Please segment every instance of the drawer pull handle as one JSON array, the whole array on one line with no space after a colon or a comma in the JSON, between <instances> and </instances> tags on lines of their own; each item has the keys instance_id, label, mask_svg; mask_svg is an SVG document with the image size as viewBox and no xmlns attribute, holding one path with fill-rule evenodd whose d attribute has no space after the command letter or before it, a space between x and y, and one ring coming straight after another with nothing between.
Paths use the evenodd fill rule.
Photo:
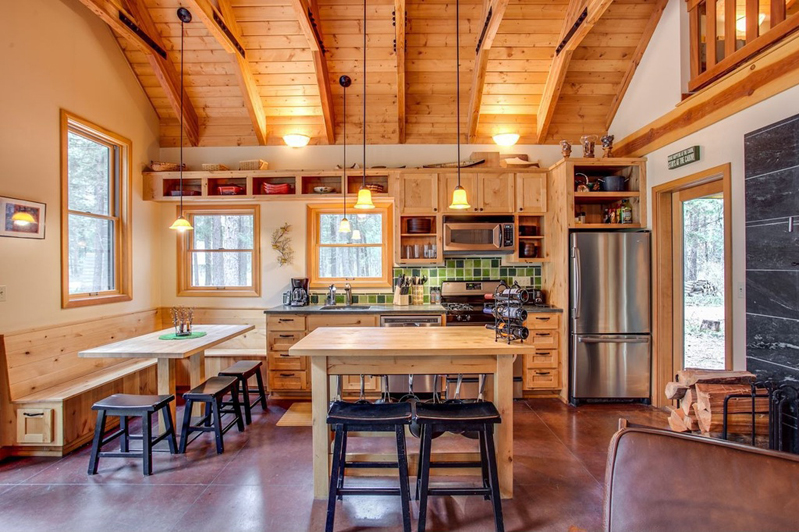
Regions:
<instances>
[{"instance_id":1,"label":"drawer pull handle","mask_svg":"<svg viewBox=\"0 0 799 532\"><path fill-rule=\"evenodd\" d=\"M538 356L552 356L552 351L537 351L536 354Z\"/></svg>"},{"instance_id":2,"label":"drawer pull handle","mask_svg":"<svg viewBox=\"0 0 799 532\"><path fill-rule=\"evenodd\" d=\"M281 357L290 357L290 355L286 353L282 353L278 355Z\"/></svg>"},{"instance_id":3,"label":"drawer pull handle","mask_svg":"<svg viewBox=\"0 0 799 532\"><path fill-rule=\"evenodd\" d=\"M288 334L282 334L278 336L280 337L278 338L294 338L294 335Z\"/></svg>"},{"instance_id":4,"label":"drawer pull handle","mask_svg":"<svg viewBox=\"0 0 799 532\"><path fill-rule=\"evenodd\" d=\"M281 373L280 376L283 377L293 377L296 375L292 373L291 374Z\"/></svg>"},{"instance_id":5,"label":"drawer pull handle","mask_svg":"<svg viewBox=\"0 0 799 532\"><path fill-rule=\"evenodd\" d=\"M536 336L547 337L551 335L550 333L536 333L535 332Z\"/></svg>"},{"instance_id":6,"label":"drawer pull handle","mask_svg":"<svg viewBox=\"0 0 799 532\"><path fill-rule=\"evenodd\" d=\"M26 412L22 414L26 417L40 417L44 416L44 413L43 412L35 413L30 413Z\"/></svg>"},{"instance_id":7,"label":"drawer pull handle","mask_svg":"<svg viewBox=\"0 0 799 532\"><path fill-rule=\"evenodd\" d=\"M552 318L548 317L537 317L534 319L541 321L548 321Z\"/></svg>"},{"instance_id":8,"label":"drawer pull handle","mask_svg":"<svg viewBox=\"0 0 799 532\"><path fill-rule=\"evenodd\" d=\"M535 371L536 375L549 375L552 373L548 372L545 372Z\"/></svg>"},{"instance_id":9,"label":"drawer pull handle","mask_svg":"<svg viewBox=\"0 0 799 532\"><path fill-rule=\"evenodd\" d=\"M293 322L296 320L292 319L281 318L277 321L279 321L279 323Z\"/></svg>"}]
</instances>

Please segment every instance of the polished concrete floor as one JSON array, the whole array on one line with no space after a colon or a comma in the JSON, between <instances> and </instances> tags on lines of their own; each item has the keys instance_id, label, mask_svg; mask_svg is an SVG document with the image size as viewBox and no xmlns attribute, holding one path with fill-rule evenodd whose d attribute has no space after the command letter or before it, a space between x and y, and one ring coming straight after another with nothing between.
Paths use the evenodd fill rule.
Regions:
<instances>
[{"instance_id":1,"label":"polished concrete floor","mask_svg":"<svg viewBox=\"0 0 799 532\"><path fill-rule=\"evenodd\" d=\"M10 459L0 463L0 531L24 531L272 531L323 531L327 502L313 500L311 485L311 429L306 427L276 427L276 423L289 405L283 402L270 402L267 414L256 408L253 423L243 434L234 429L225 436L226 453L217 456L211 435L204 435L190 445L185 455L154 454L154 475L143 477L139 459L101 459L98 475L87 476L88 445L63 458L36 458ZM502 502L507 531L553 530L597 530L601 528L603 483L607 446L621 416L637 423L665 427L667 415L653 408L635 405L589 405L575 409L555 400L517 401L514 416L515 449L514 472L514 498ZM400 502L392 497L350 497L337 504L336 531L401 530ZM442 497L429 500L428 530L493 531L491 504L478 497ZM390 444L393 440L353 437L350 450L374 450ZM475 442L454 435L434 441L434 448L467 449ZM379 479L352 479L353 486L358 482L392 484L393 478ZM414 529L419 506L413 501L412 506ZM410 439L408 448L415 453L417 441Z\"/></svg>"}]
</instances>

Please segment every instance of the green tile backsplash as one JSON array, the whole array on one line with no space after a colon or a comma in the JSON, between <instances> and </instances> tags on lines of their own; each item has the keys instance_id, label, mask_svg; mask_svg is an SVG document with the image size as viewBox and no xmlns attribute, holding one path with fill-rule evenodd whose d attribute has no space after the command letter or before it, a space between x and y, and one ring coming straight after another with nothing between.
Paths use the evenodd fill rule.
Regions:
<instances>
[{"instance_id":1,"label":"green tile backsplash","mask_svg":"<svg viewBox=\"0 0 799 532\"><path fill-rule=\"evenodd\" d=\"M500 258L468 258L466 259L446 259L444 266L394 268L393 274L395 281L401 275L421 277L425 276L429 279L425 286L425 303L429 303L429 292L431 287L440 287L442 282L446 280L502 280L509 284L513 282L513 277L528 277L532 279L531 288L540 289L542 283L541 274L541 266L501 266ZM394 295L385 293L376 294L360 293L353 296L353 302L363 304L392 304ZM311 293L311 304L323 304L326 296L322 293ZM339 292L337 296L337 303L344 303L344 295Z\"/></svg>"}]
</instances>

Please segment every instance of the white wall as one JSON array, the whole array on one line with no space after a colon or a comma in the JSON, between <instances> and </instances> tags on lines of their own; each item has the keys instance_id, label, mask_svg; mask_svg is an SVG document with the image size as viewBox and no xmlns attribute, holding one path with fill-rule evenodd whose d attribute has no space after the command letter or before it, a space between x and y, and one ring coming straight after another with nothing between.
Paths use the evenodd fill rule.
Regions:
<instances>
[{"instance_id":1,"label":"white wall","mask_svg":"<svg viewBox=\"0 0 799 532\"><path fill-rule=\"evenodd\" d=\"M733 318L732 332L735 369L746 369L746 343L745 294L738 295L739 285L745 291L745 212L744 189L744 134L796 114L799 110L799 85L649 154L647 171L648 181L647 201L651 204L651 188L723 164L730 163L732 174ZM688 58L686 44L688 24L683 1L670 0L662 19L645 54L610 130L619 139L637 130L674 108L681 100L681 90L687 80L685 73ZM701 161L675 170L667 170L667 155L698 144L701 150ZM651 228L651 207L648 224Z\"/></svg>"},{"instance_id":2,"label":"white wall","mask_svg":"<svg viewBox=\"0 0 799 532\"><path fill-rule=\"evenodd\" d=\"M0 19L0 116L4 117L0 131L0 195L47 203L45 240L0 238L0 285L7 285L7 301L0 303L0 333L151 308L160 303L160 249L152 241L160 214L159 205L141 201L141 170L145 162L158 155L158 119L108 27L76 0L3 1ZM130 139L133 144L133 302L62 310L60 299L60 114L61 107Z\"/></svg>"}]
</instances>

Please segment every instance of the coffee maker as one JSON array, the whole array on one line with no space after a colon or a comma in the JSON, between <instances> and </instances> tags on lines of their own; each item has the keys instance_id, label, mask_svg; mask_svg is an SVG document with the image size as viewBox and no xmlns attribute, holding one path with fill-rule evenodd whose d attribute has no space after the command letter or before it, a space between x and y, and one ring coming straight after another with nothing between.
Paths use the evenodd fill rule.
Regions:
<instances>
[{"instance_id":1,"label":"coffee maker","mask_svg":"<svg viewBox=\"0 0 799 532\"><path fill-rule=\"evenodd\" d=\"M290 306L298 307L301 306L307 306L309 303L308 280L307 278L292 278L291 281Z\"/></svg>"}]
</instances>

